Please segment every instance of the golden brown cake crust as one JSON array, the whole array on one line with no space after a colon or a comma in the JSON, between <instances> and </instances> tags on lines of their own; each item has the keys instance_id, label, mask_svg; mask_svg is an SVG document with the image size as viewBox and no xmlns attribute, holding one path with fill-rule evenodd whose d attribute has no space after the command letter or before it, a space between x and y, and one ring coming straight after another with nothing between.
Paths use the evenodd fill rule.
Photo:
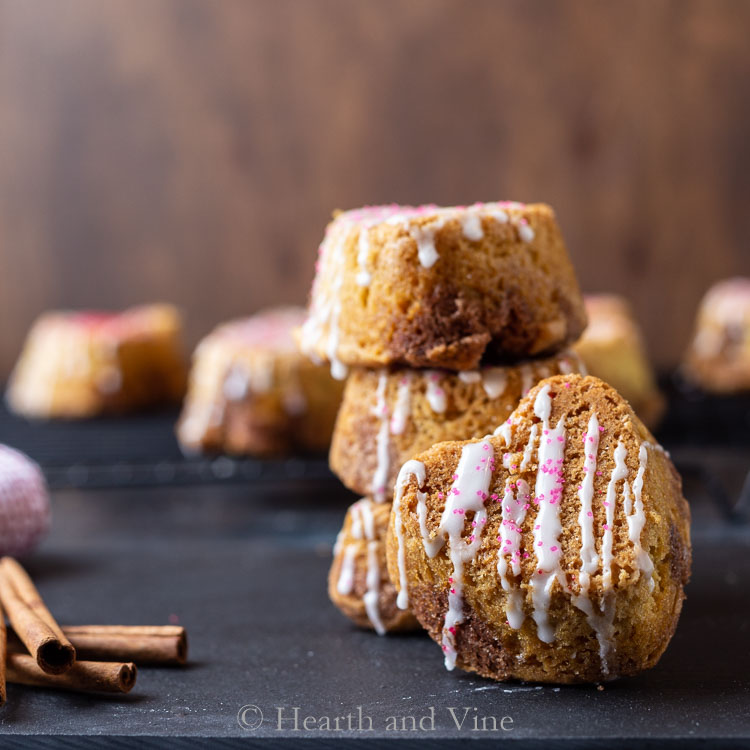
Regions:
<instances>
[{"instance_id":1,"label":"golden brown cake crust","mask_svg":"<svg viewBox=\"0 0 750 750\"><path fill-rule=\"evenodd\" d=\"M657 387L655 375L648 358L644 341L630 305L624 297L611 294L587 294L584 299L589 322L581 338L573 346L585 364L588 373L601 379L613 386L631 405L643 422L652 430L657 426L664 412L665 400Z\"/></svg>"},{"instance_id":2,"label":"golden brown cake crust","mask_svg":"<svg viewBox=\"0 0 750 750\"><path fill-rule=\"evenodd\" d=\"M733 278L715 284L707 293L702 301L698 312L694 337L685 356L684 372L688 379L706 391L721 394L729 394L750 391L750 278Z\"/></svg>"},{"instance_id":3,"label":"golden brown cake crust","mask_svg":"<svg viewBox=\"0 0 750 750\"><path fill-rule=\"evenodd\" d=\"M360 627L374 629L382 635L386 632L413 630L419 628L419 623L409 611L399 609L396 605L396 591L388 575L385 554L385 541L390 513L391 503L374 503L371 498L363 498L349 507L334 549L334 556L328 579L328 590L330 599L341 612Z\"/></svg>"},{"instance_id":4,"label":"golden brown cake crust","mask_svg":"<svg viewBox=\"0 0 750 750\"><path fill-rule=\"evenodd\" d=\"M353 368L348 379L331 446L330 459L331 468L347 487L360 494L372 494L379 499L390 498L399 469L408 458L438 442L476 437L490 433L509 416L524 394L543 378L555 374L581 371L581 363L575 352L565 352L556 356L523 362L516 365L456 373L443 370L411 370L406 368L371 370Z\"/></svg>"},{"instance_id":5,"label":"golden brown cake crust","mask_svg":"<svg viewBox=\"0 0 750 750\"><path fill-rule=\"evenodd\" d=\"M38 318L30 331L9 383L6 398L11 410L26 416L42 418L81 418L122 413L178 402L186 391L187 367L182 342L181 319L177 309L170 305L156 304L137 307L118 313L84 312L49 312Z\"/></svg>"},{"instance_id":6,"label":"golden brown cake crust","mask_svg":"<svg viewBox=\"0 0 750 750\"><path fill-rule=\"evenodd\" d=\"M291 332L302 320L305 312L299 308L277 308L264 311L250 318L230 322L220 326L201 342L195 351L188 392L176 432L183 448L189 451L220 452L268 456L304 452L325 452L328 448L344 384L333 380L326 367L315 365L297 351Z\"/></svg>"},{"instance_id":7,"label":"golden brown cake crust","mask_svg":"<svg viewBox=\"0 0 750 750\"><path fill-rule=\"evenodd\" d=\"M454 652L458 666L491 678L566 683L606 680L639 672L656 664L675 630L690 569L689 508L682 495L680 478L669 458L625 402L613 389L596 378L570 375L543 380L524 399L499 434L486 440L442 443L421 454L404 468L402 497L397 489L386 542L389 573L400 591L408 591L408 605L433 638ZM451 488L466 489L473 465L458 466L463 454L478 470L461 502L466 510L457 527L464 543L478 533L477 549L463 560L463 578L456 568L450 550L460 550L442 517L447 503L461 513ZM488 457L486 502L471 500L478 476L485 471L478 456ZM449 590L459 585L453 637L444 628L450 600ZM583 548L588 532L593 545L593 559ZM469 528L469 517L476 521L481 531ZM589 496L590 517L586 511L584 496ZM513 516L525 507L525 517ZM534 427L538 438L529 442Z\"/></svg>"},{"instance_id":8,"label":"golden brown cake crust","mask_svg":"<svg viewBox=\"0 0 750 750\"><path fill-rule=\"evenodd\" d=\"M299 336L304 352L338 366L380 367L395 364L463 370L554 352L578 338L587 321L577 282L552 209L543 204L490 203L454 209L390 207L376 207L340 213L328 227L312 292L309 317Z\"/></svg>"}]
</instances>

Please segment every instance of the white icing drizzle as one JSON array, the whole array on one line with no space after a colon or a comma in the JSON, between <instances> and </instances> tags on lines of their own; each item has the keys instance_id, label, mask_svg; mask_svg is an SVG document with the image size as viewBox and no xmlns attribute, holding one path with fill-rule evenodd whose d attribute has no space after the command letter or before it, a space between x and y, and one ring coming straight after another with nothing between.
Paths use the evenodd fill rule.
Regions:
<instances>
[{"instance_id":1,"label":"white icing drizzle","mask_svg":"<svg viewBox=\"0 0 750 750\"><path fill-rule=\"evenodd\" d=\"M478 241L482 239L484 235L481 221L481 217L476 211L467 211L464 216L461 223L463 236L470 241Z\"/></svg>"},{"instance_id":2,"label":"white icing drizzle","mask_svg":"<svg viewBox=\"0 0 750 750\"><path fill-rule=\"evenodd\" d=\"M405 558L404 535L401 504L403 497L404 490L411 477L415 476L419 489L424 486L426 478L426 471L423 463L412 459L406 462L401 468L397 478L393 509L394 513L394 527L397 540L397 564L399 575L399 591L397 597L397 606L403 610L408 609L408 600L407 581L405 567ZM422 502L425 496L418 491L417 496L419 501L422 494Z\"/></svg>"},{"instance_id":3,"label":"white icing drizzle","mask_svg":"<svg viewBox=\"0 0 750 750\"><path fill-rule=\"evenodd\" d=\"M367 552L368 556L366 580L367 589L363 597L363 601L368 618L373 626L378 635L384 635L386 630L380 615L379 606L380 577L379 554L379 542L375 541L369 541Z\"/></svg>"},{"instance_id":4,"label":"white icing drizzle","mask_svg":"<svg viewBox=\"0 0 750 750\"><path fill-rule=\"evenodd\" d=\"M356 549L353 545L347 545L344 549L339 578L337 584L337 590L339 594L344 595L350 594L353 588L354 582L354 569Z\"/></svg>"},{"instance_id":5,"label":"white icing drizzle","mask_svg":"<svg viewBox=\"0 0 750 750\"><path fill-rule=\"evenodd\" d=\"M364 225L360 228L358 240L358 253L357 257L359 270L356 278L356 282L359 286L366 287L370 286L372 279L372 275L368 268L368 263L370 251L369 236L369 227Z\"/></svg>"},{"instance_id":6,"label":"white icing drizzle","mask_svg":"<svg viewBox=\"0 0 750 750\"><path fill-rule=\"evenodd\" d=\"M410 415L411 401L410 391L412 374L409 370L402 373L399 381L396 402L391 419L390 428L391 434L395 435L399 435L403 434L408 419Z\"/></svg>"},{"instance_id":7,"label":"white icing drizzle","mask_svg":"<svg viewBox=\"0 0 750 750\"><path fill-rule=\"evenodd\" d=\"M431 268L439 258L435 245L435 233L445 225L445 217L438 220L423 226L415 225L410 227L410 232L417 244L419 261L423 268Z\"/></svg>"},{"instance_id":8,"label":"white icing drizzle","mask_svg":"<svg viewBox=\"0 0 750 750\"><path fill-rule=\"evenodd\" d=\"M458 374L458 379L462 382L468 384L473 384L482 381L482 376L481 372L477 370L471 371L460 371Z\"/></svg>"},{"instance_id":9,"label":"white icing drizzle","mask_svg":"<svg viewBox=\"0 0 750 750\"><path fill-rule=\"evenodd\" d=\"M235 365L230 368L224 381L222 390L225 398L230 401L241 401L247 396L249 389L248 377L246 371L238 365Z\"/></svg>"},{"instance_id":10,"label":"white icing drizzle","mask_svg":"<svg viewBox=\"0 0 750 750\"><path fill-rule=\"evenodd\" d=\"M575 606L585 613L589 625L594 631L598 640L603 672L608 673L607 657L612 647L612 623L614 612L614 604L606 594L602 602L603 610L600 614L596 611L589 594L591 577L598 570L599 562L594 534L592 506L600 435L598 416L594 413L589 420L586 431L583 436L584 450L584 477L579 488L578 496L581 504L578 519L581 535L581 547L580 552L581 566L579 574L580 592L571 597Z\"/></svg>"},{"instance_id":11,"label":"white icing drizzle","mask_svg":"<svg viewBox=\"0 0 750 750\"><path fill-rule=\"evenodd\" d=\"M587 596L591 576L598 570L599 561L597 553L594 533L592 505L597 464L600 431L597 415L593 414L589 420L586 432L583 436L585 458L584 463L584 476L578 494L581 505L578 518L581 535L581 547L580 552L581 566L579 579L582 593Z\"/></svg>"},{"instance_id":12,"label":"white icing drizzle","mask_svg":"<svg viewBox=\"0 0 750 750\"><path fill-rule=\"evenodd\" d=\"M375 524L373 512L373 502L368 498L363 498L351 506L350 513L351 521L349 533L354 542L350 543L344 547L341 568L336 590L343 595L351 594L354 586L354 574L358 542L364 540L368 542L367 551L366 590L362 599L369 620L378 634L382 635L386 633L379 609L379 598L381 574L379 560L380 543L375 537ZM337 555L343 542L340 534L333 552Z\"/></svg>"},{"instance_id":13,"label":"white icing drizzle","mask_svg":"<svg viewBox=\"0 0 750 750\"><path fill-rule=\"evenodd\" d=\"M487 514L484 506L492 476L494 453L491 443L487 439L465 445L460 457L453 484L446 498L445 506L437 535L448 535L448 551L453 570L449 579L448 608L443 626L442 643L446 669L451 670L455 667L456 657L455 639L456 627L464 621L463 604L464 566L473 560L480 545L483 528L486 523ZM463 534L469 513L473 513L468 539Z\"/></svg>"},{"instance_id":14,"label":"white icing drizzle","mask_svg":"<svg viewBox=\"0 0 750 750\"><path fill-rule=\"evenodd\" d=\"M512 427L510 419L508 419L504 423L497 427L493 433L494 436L498 436L502 438L507 446L510 444L511 431Z\"/></svg>"},{"instance_id":15,"label":"white icing drizzle","mask_svg":"<svg viewBox=\"0 0 750 750\"><path fill-rule=\"evenodd\" d=\"M520 547L523 531L522 527L530 501L530 487L524 480L517 479L515 497L513 491L513 483L508 479L506 483L504 496L502 502L502 518L500 530L497 568L503 590L507 593L506 613L510 627L517 629L521 627L525 618L523 607L523 595L516 582L508 577L509 560L512 574L517 577L521 574L521 566Z\"/></svg>"},{"instance_id":16,"label":"white icing drizzle","mask_svg":"<svg viewBox=\"0 0 750 750\"><path fill-rule=\"evenodd\" d=\"M628 475L628 469L626 464L627 450L620 440L614 452L615 466L610 477L604 503L606 520L602 540L601 554L602 574L602 585L605 592L612 587L612 572L611 568L613 557L612 551L613 543L613 528L617 498L616 485L618 481L626 479Z\"/></svg>"},{"instance_id":17,"label":"white icing drizzle","mask_svg":"<svg viewBox=\"0 0 750 750\"><path fill-rule=\"evenodd\" d=\"M563 491L563 476L562 467L565 445L565 416L561 418L554 429L549 424L552 409L549 384L541 388L535 400L534 413L543 423L539 439L538 466L536 478L534 502L538 504L533 536L537 565L530 582L532 592L533 618L537 626L538 637L545 643L550 643L554 640L555 632L547 617L552 587L556 579L564 588L566 584L560 565L561 548L559 538L562 531L560 520L560 503Z\"/></svg>"},{"instance_id":18,"label":"white icing drizzle","mask_svg":"<svg viewBox=\"0 0 750 750\"><path fill-rule=\"evenodd\" d=\"M346 377L348 369L338 358L337 353L340 333L339 322L342 309L341 293L345 272L345 250L351 228L347 225L339 228L339 236L331 248L329 237L325 239L321 249L320 267L319 272L330 263L333 277L328 293L323 298L314 291L321 286L317 278L313 294L314 302L302 327L301 348L315 362L321 362L315 348L322 338L324 326L328 326L325 350L331 365L331 373L334 378L341 380Z\"/></svg>"},{"instance_id":19,"label":"white icing drizzle","mask_svg":"<svg viewBox=\"0 0 750 750\"><path fill-rule=\"evenodd\" d=\"M654 587L653 573L654 565L650 556L643 548L641 542L641 536L646 520L642 500L642 494L645 471L647 466L648 456L646 444L641 444L639 452L639 469L633 485L633 501L631 502L630 491L625 482L626 488L624 506L628 527L628 537L633 546L636 562L640 570L648 581L649 590L652 591Z\"/></svg>"},{"instance_id":20,"label":"white icing drizzle","mask_svg":"<svg viewBox=\"0 0 750 750\"><path fill-rule=\"evenodd\" d=\"M520 367L521 385L521 392L524 397L527 394L535 384L536 380L534 372L533 366L529 364L525 364Z\"/></svg>"},{"instance_id":21,"label":"white icing drizzle","mask_svg":"<svg viewBox=\"0 0 750 750\"><path fill-rule=\"evenodd\" d=\"M382 371L379 376L376 394L376 403L372 412L380 421L376 442L376 451L377 461L376 468L373 474L371 490L374 499L378 502L384 502L386 495L386 487L390 466L390 452L389 417L386 396L386 390L388 377L386 372Z\"/></svg>"},{"instance_id":22,"label":"white icing drizzle","mask_svg":"<svg viewBox=\"0 0 750 750\"><path fill-rule=\"evenodd\" d=\"M524 449L522 460L520 466L520 470L524 471L527 467L531 459L538 431L538 425L534 423L531 427L528 441Z\"/></svg>"},{"instance_id":23,"label":"white icing drizzle","mask_svg":"<svg viewBox=\"0 0 750 750\"><path fill-rule=\"evenodd\" d=\"M489 398L494 399L498 398L504 393L507 386L507 369L500 367L490 367L482 369L482 378L484 390Z\"/></svg>"},{"instance_id":24,"label":"white icing drizzle","mask_svg":"<svg viewBox=\"0 0 750 750\"><path fill-rule=\"evenodd\" d=\"M426 386L426 397L432 410L437 413L444 413L447 407L445 389L440 385L441 373L435 370L426 370L424 375Z\"/></svg>"},{"instance_id":25,"label":"white icing drizzle","mask_svg":"<svg viewBox=\"0 0 750 750\"><path fill-rule=\"evenodd\" d=\"M519 236L523 241L529 243L533 241L535 234L532 228L528 223L526 219L523 218L518 221L517 225Z\"/></svg>"},{"instance_id":26,"label":"white icing drizzle","mask_svg":"<svg viewBox=\"0 0 750 750\"><path fill-rule=\"evenodd\" d=\"M509 221L509 217L506 211L500 208L493 208L488 211L488 214L499 223L504 224Z\"/></svg>"},{"instance_id":27,"label":"white icing drizzle","mask_svg":"<svg viewBox=\"0 0 750 750\"><path fill-rule=\"evenodd\" d=\"M608 657L613 647L615 606L614 593L611 589L603 594L600 613L596 610L593 603L588 594L581 594L572 596L572 600L575 606L585 613L589 625L595 632L599 646L599 653L602 667L602 671L605 675L609 673Z\"/></svg>"}]
</instances>

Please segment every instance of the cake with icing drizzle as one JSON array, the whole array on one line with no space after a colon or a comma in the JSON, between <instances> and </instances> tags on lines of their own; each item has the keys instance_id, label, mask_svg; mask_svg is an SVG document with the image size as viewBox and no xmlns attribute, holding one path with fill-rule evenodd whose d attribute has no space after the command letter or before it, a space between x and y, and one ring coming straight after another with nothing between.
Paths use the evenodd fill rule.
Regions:
<instances>
[{"instance_id":1,"label":"cake with icing drizzle","mask_svg":"<svg viewBox=\"0 0 750 750\"><path fill-rule=\"evenodd\" d=\"M407 368L353 369L348 379L331 446L330 458L331 468L348 487L359 494L368 495L379 501L391 500L398 469L408 458L438 442L476 437L487 433L508 417L523 396L541 379L559 373L581 372L582 364L575 352L567 351L555 356L522 362L514 365L487 367L457 373L445 370L416 370Z\"/></svg>"},{"instance_id":2,"label":"cake with icing drizzle","mask_svg":"<svg viewBox=\"0 0 750 750\"><path fill-rule=\"evenodd\" d=\"M301 349L313 358L330 363L334 377L344 377L348 366L379 367L390 365L465 370L559 351L579 336L587 321L578 285L554 213L548 205L497 202L450 208L433 207L375 206L339 213L329 225L320 250L307 318L299 334Z\"/></svg>"},{"instance_id":3,"label":"cake with icing drizzle","mask_svg":"<svg viewBox=\"0 0 750 750\"><path fill-rule=\"evenodd\" d=\"M643 422L652 430L657 425L664 411L665 401L657 386L654 373L648 358L642 334L627 300L623 297L612 294L587 294L584 299L589 322L581 338L573 346L583 361L589 374L596 376L613 386L631 405Z\"/></svg>"},{"instance_id":4,"label":"cake with icing drizzle","mask_svg":"<svg viewBox=\"0 0 750 750\"><path fill-rule=\"evenodd\" d=\"M328 586L329 596L334 604L348 617L359 626L372 629L382 636L385 632L419 629L419 624L410 612L396 606L396 591L388 575L385 552L385 542L390 512L390 503L377 503L367 496L354 503L348 510L334 548L334 556L329 575Z\"/></svg>"},{"instance_id":5,"label":"cake with icing drizzle","mask_svg":"<svg viewBox=\"0 0 750 750\"><path fill-rule=\"evenodd\" d=\"M698 312L695 333L685 358L684 371L688 379L707 391L724 394L750 391L750 278L732 278L718 283L709 289L702 301Z\"/></svg>"},{"instance_id":6,"label":"cake with icing drizzle","mask_svg":"<svg viewBox=\"0 0 750 750\"><path fill-rule=\"evenodd\" d=\"M9 383L5 399L12 410L25 416L44 418L81 418L113 413L123 413L179 401L185 393L187 366L181 340L181 320L178 311L170 305L157 304L132 308L123 312L49 312L37 319L30 331Z\"/></svg>"},{"instance_id":7,"label":"cake with icing drizzle","mask_svg":"<svg viewBox=\"0 0 750 750\"><path fill-rule=\"evenodd\" d=\"M177 428L177 434L182 447L189 452L197 451L260 455L282 455L297 451L322 452L328 449L343 386L331 377L327 367L316 365L298 352L292 332L304 319L304 310L293 306L265 310L251 317L228 322L220 326L199 343L194 354L188 393Z\"/></svg>"},{"instance_id":8,"label":"cake with icing drizzle","mask_svg":"<svg viewBox=\"0 0 750 750\"><path fill-rule=\"evenodd\" d=\"M557 683L600 681L637 673L656 664L676 628L690 569L689 508L682 494L681 481L670 459L620 394L597 378L563 374L541 381L521 402L516 410L491 436L474 441L441 443L405 463L398 476L387 540L388 572L398 591L398 606L410 609L442 649L447 668L456 666L497 680L517 679Z\"/></svg>"}]
</instances>

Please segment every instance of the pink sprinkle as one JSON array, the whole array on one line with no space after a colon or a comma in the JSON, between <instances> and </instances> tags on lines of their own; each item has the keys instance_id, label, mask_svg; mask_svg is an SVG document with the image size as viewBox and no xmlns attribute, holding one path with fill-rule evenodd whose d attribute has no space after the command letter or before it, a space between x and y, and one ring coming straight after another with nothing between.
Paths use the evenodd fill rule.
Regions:
<instances>
[{"instance_id":1,"label":"pink sprinkle","mask_svg":"<svg viewBox=\"0 0 750 750\"><path fill-rule=\"evenodd\" d=\"M550 549L553 553L554 552L558 550L558 547L555 545L554 545L550 547Z\"/></svg>"},{"instance_id":2,"label":"pink sprinkle","mask_svg":"<svg viewBox=\"0 0 750 750\"><path fill-rule=\"evenodd\" d=\"M609 530L609 528L608 524L603 524L603 527L605 530Z\"/></svg>"}]
</instances>

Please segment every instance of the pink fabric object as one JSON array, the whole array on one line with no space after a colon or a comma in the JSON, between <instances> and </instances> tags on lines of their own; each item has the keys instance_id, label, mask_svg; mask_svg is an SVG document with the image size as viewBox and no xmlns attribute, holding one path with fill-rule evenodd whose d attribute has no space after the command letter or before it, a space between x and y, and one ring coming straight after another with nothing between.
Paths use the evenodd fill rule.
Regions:
<instances>
[{"instance_id":1,"label":"pink fabric object","mask_svg":"<svg viewBox=\"0 0 750 750\"><path fill-rule=\"evenodd\" d=\"M24 554L35 547L48 530L50 523L50 506L47 486L39 466L23 454L5 445L0 444L0 554L14 556Z\"/></svg>"}]
</instances>

